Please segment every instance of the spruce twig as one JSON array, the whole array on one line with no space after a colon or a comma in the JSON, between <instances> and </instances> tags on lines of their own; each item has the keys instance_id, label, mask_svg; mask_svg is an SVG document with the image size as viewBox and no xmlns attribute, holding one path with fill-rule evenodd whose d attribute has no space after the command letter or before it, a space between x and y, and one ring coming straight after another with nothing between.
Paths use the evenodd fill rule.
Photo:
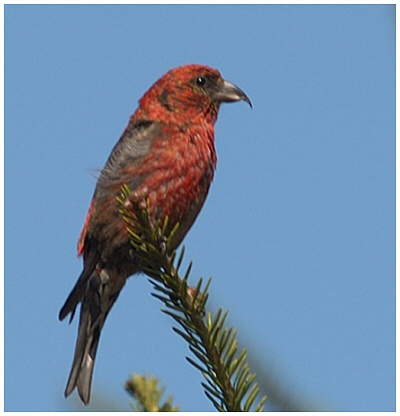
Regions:
<instances>
[{"instance_id":1,"label":"spruce twig","mask_svg":"<svg viewBox=\"0 0 400 416\"><path fill-rule=\"evenodd\" d=\"M255 380L255 375L250 373L245 349L238 353L237 331L230 327L225 327L225 322L228 312L221 309L213 316L205 310L209 295L208 291L211 281L211 277L205 284L201 278L195 287L188 286L191 263L182 278L178 271L182 265L184 249L177 255L173 248L174 240L179 224L171 228L167 220L153 224L150 218L150 206L140 212L135 212L129 201L130 189L124 186L120 199L121 212L126 222L135 256L135 260L143 271L148 275L155 291L152 295L162 301L166 307L162 311L173 318L180 326L172 328L188 343L190 350L196 359L186 357L189 363L202 372L205 380L202 384L205 393L218 411L262 411L266 397L262 398L256 406L255 403L260 390Z\"/></svg>"},{"instance_id":2,"label":"spruce twig","mask_svg":"<svg viewBox=\"0 0 400 416\"><path fill-rule=\"evenodd\" d=\"M160 402L166 388L159 386L160 379L148 375L132 374L130 379L125 384L126 391L134 398L134 402L132 405L133 410L139 412L179 412L179 406L173 405L173 398L170 394L162 405Z\"/></svg>"}]
</instances>

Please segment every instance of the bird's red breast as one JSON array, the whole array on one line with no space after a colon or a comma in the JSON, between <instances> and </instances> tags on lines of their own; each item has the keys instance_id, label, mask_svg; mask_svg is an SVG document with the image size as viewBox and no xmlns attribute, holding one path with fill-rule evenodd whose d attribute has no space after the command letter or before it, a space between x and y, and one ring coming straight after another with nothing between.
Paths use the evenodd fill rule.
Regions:
<instances>
[{"instance_id":1,"label":"bird's red breast","mask_svg":"<svg viewBox=\"0 0 400 416\"><path fill-rule=\"evenodd\" d=\"M170 71L152 86L139 102L139 107L132 116L119 142L111 154L108 162L102 172L78 242L78 255L84 254L86 238L89 234L105 244L118 246L127 243L128 237L122 217L118 213L116 198L120 194L122 186L126 184L131 188L130 202L140 209L145 209L149 199L152 220L163 219L168 216L172 223L180 222L182 226L182 234L188 230L196 217L207 195L212 179L217 160L214 142L214 124L217 118L219 103L213 101L208 93L203 91L196 83L199 74L217 82L222 79L218 71L199 65L191 65L177 70ZM127 157L125 149L130 149L132 153L131 158ZM143 121L151 123L143 127Z\"/></svg>"}]
</instances>

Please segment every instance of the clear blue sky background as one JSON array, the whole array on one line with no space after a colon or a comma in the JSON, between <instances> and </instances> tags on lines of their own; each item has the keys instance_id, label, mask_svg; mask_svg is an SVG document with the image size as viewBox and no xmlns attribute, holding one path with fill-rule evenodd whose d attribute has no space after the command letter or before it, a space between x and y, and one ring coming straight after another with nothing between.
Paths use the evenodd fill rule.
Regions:
<instances>
[{"instance_id":1,"label":"clear blue sky background","mask_svg":"<svg viewBox=\"0 0 400 416\"><path fill-rule=\"evenodd\" d=\"M395 6L272 6L266 5L250 6L6 6L5 11L5 410L24 411L70 410L75 398L62 398L73 355L77 323L58 322L58 312L81 271L81 260L76 258L76 243L94 188L96 170L102 167L143 93L168 69L186 63L203 63L219 69L225 78L239 85L253 100L253 111L244 102L222 106L216 128L216 143L219 159L215 180L200 217L185 240L187 261L194 260L192 279L212 275L211 304L230 309L230 323L239 328L239 337L277 378L289 394L325 410L352 411L395 411ZM131 372L149 372L161 378L184 411L214 410L200 387L201 375L184 360L188 347L171 329L172 320L160 312L160 302L150 296L151 287L144 275L130 278L103 331L94 377L93 398L106 393L123 409L129 409L129 399L121 386Z\"/></svg>"}]
</instances>

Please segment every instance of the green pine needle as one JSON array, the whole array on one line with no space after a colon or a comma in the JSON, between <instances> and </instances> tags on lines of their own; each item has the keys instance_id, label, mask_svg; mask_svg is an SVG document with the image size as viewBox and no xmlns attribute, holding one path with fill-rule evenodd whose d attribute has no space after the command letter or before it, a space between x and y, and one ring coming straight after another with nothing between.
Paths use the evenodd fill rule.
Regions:
<instances>
[{"instance_id":1,"label":"green pine needle","mask_svg":"<svg viewBox=\"0 0 400 416\"><path fill-rule=\"evenodd\" d=\"M188 285L192 264L191 262L182 278L179 273L184 257L184 247L178 255L171 249L179 224L171 227L167 218L164 222L158 221L153 225L150 219L150 206L149 201L146 209L139 212L134 210L133 204L129 200L131 190L125 185L121 191L121 197L117 199L120 204L120 211L126 223L135 257L142 271L148 275L155 291L151 294L166 305L162 311L173 318L180 327L173 327L174 331L188 343L189 349L196 359L186 357L189 363L202 372L206 382L201 383L208 398L218 411L264 411L265 396L256 403L260 390L255 380L256 374L251 374L247 362L247 353L245 349L238 353L237 330L224 326L229 312L219 309L214 316L210 312L206 313L211 278L205 284L201 277L194 288ZM155 394L153 398L160 398L160 394ZM142 385L146 381L141 379ZM156 386L153 380L152 387Z\"/></svg>"},{"instance_id":2,"label":"green pine needle","mask_svg":"<svg viewBox=\"0 0 400 416\"><path fill-rule=\"evenodd\" d=\"M131 395L134 400L132 407L134 411L141 412L175 412L179 411L179 406L174 406L172 403L173 399L172 396L168 396L166 400L163 404L160 402L165 391L165 388L159 386L160 379L148 375L132 374L130 379L125 384L126 391Z\"/></svg>"}]
</instances>

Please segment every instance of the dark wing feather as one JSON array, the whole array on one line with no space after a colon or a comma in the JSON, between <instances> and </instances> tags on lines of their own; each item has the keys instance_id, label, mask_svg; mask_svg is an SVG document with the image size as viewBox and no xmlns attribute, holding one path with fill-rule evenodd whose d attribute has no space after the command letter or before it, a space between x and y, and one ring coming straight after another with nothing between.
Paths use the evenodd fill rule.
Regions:
<instances>
[{"instance_id":1,"label":"dark wing feather","mask_svg":"<svg viewBox=\"0 0 400 416\"><path fill-rule=\"evenodd\" d=\"M156 136L160 134L160 127L158 123L146 120L140 120L129 124L113 149L100 175L94 194L91 205L82 230L78 245L78 253L84 255L84 269L62 308L59 314L59 319L63 320L70 312L72 321L76 307L83 300L86 282L93 272L97 265L102 259L102 251L111 248L103 246L111 242L108 235L101 235L102 232L106 232L114 225L103 223L119 216L117 204L112 200L110 205L111 189L117 185L118 193L125 182L133 188L139 185L144 178L128 176L124 179L122 172L125 168L134 166L142 161L149 153L151 144Z\"/></svg>"}]
</instances>

